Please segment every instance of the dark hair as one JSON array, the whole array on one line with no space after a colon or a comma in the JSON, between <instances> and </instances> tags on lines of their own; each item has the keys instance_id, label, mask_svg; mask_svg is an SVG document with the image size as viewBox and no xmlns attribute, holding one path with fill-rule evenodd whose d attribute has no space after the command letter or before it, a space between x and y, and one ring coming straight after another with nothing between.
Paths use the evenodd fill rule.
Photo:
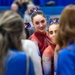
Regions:
<instances>
[{"instance_id":1,"label":"dark hair","mask_svg":"<svg viewBox=\"0 0 75 75\"><path fill-rule=\"evenodd\" d=\"M43 15L44 18L46 18L46 17L42 11L40 10L36 10L38 11L33 12L31 16L32 23L33 22L33 18L37 15Z\"/></svg>"},{"instance_id":2,"label":"dark hair","mask_svg":"<svg viewBox=\"0 0 75 75\"><path fill-rule=\"evenodd\" d=\"M25 28L26 38L27 40L29 37L29 29L27 28Z\"/></svg>"}]
</instances>

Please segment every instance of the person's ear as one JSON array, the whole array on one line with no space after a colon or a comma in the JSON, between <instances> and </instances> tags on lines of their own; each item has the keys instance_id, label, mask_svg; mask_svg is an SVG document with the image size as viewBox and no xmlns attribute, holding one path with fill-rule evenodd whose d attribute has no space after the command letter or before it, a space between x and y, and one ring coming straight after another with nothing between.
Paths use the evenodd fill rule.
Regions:
<instances>
[{"instance_id":1,"label":"person's ear","mask_svg":"<svg viewBox=\"0 0 75 75\"><path fill-rule=\"evenodd\" d=\"M46 18L46 23L47 25L48 21Z\"/></svg>"},{"instance_id":2,"label":"person's ear","mask_svg":"<svg viewBox=\"0 0 75 75\"><path fill-rule=\"evenodd\" d=\"M34 26L33 20L32 23Z\"/></svg>"}]
</instances>

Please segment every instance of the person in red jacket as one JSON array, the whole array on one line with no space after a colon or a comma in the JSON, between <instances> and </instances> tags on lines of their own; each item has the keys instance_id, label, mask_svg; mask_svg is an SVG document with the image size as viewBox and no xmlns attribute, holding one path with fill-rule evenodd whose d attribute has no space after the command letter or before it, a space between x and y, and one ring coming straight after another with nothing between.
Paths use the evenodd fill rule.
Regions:
<instances>
[{"instance_id":1,"label":"person in red jacket","mask_svg":"<svg viewBox=\"0 0 75 75\"><path fill-rule=\"evenodd\" d=\"M42 58L43 53L46 48L50 45L51 47L55 47L55 45L54 45L49 37L48 32L46 30L47 21L45 16L43 12L39 10L38 10L34 12L33 12L31 16L32 23L35 28L35 32L31 35L29 39L35 41L38 45L40 53L40 57Z\"/></svg>"},{"instance_id":2,"label":"person in red jacket","mask_svg":"<svg viewBox=\"0 0 75 75\"><path fill-rule=\"evenodd\" d=\"M40 52L41 56L41 58L44 50L44 49L50 45L53 46L53 45L50 38L49 37L48 32L46 30L46 25L47 23L46 18L43 12L39 10L38 10L34 12L33 12L31 16L32 21L33 25L35 28L35 32L31 35L29 39L35 41L38 45Z\"/></svg>"}]
</instances>

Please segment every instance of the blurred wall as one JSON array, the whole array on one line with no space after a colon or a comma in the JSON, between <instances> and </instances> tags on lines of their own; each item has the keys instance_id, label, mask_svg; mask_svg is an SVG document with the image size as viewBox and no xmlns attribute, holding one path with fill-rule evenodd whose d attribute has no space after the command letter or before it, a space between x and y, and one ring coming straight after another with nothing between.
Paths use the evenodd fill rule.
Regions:
<instances>
[{"instance_id":1,"label":"blurred wall","mask_svg":"<svg viewBox=\"0 0 75 75\"><path fill-rule=\"evenodd\" d=\"M10 6L14 0L0 0L0 6Z\"/></svg>"},{"instance_id":2,"label":"blurred wall","mask_svg":"<svg viewBox=\"0 0 75 75\"><path fill-rule=\"evenodd\" d=\"M42 5L41 6L46 4L47 2L51 1L55 1L55 5L58 6L65 6L69 4L75 4L75 0L33 0L34 4L38 5ZM14 0L0 0L0 6L10 6Z\"/></svg>"}]
</instances>

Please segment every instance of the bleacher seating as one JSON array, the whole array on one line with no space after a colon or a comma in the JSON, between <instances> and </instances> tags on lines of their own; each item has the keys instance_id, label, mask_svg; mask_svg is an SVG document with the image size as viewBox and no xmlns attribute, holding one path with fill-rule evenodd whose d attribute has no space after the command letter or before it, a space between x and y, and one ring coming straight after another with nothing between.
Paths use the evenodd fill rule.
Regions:
<instances>
[{"instance_id":1,"label":"bleacher seating","mask_svg":"<svg viewBox=\"0 0 75 75\"><path fill-rule=\"evenodd\" d=\"M64 7L65 6L52 6L54 7L48 6L44 6L39 8L41 10L45 13L45 14L48 19L51 15L60 15ZM10 10L10 7L8 6L0 6L0 10Z\"/></svg>"},{"instance_id":2,"label":"bleacher seating","mask_svg":"<svg viewBox=\"0 0 75 75\"><path fill-rule=\"evenodd\" d=\"M47 15L51 15L60 14L62 11L64 7L65 6L52 6L54 7L46 6L42 6L44 7L40 7L40 11L41 10ZM9 10L11 8L8 6L0 6L0 10Z\"/></svg>"},{"instance_id":3,"label":"bleacher seating","mask_svg":"<svg viewBox=\"0 0 75 75\"><path fill-rule=\"evenodd\" d=\"M64 8L64 6L52 6L54 7L47 6L43 6L45 7L40 7L40 11L41 10L45 13L47 18L52 15L60 15L62 11Z\"/></svg>"},{"instance_id":4,"label":"bleacher seating","mask_svg":"<svg viewBox=\"0 0 75 75\"><path fill-rule=\"evenodd\" d=\"M10 7L8 6L0 6L0 11L3 10L10 10Z\"/></svg>"},{"instance_id":5,"label":"bleacher seating","mask_svg":"<svg viewBox=\"0 0 75 75\"><path fill-rule=\"evenodd\" d=\"M60 15L62 11L64 8L64 6L55 6L57 7L53 6L54 7L48 6L45 6L38 8L43 11L45 14L47 18L48 21L48 23L51 16L56 16ZM6 7L2 6L1 8L0 6L0 10L10 10L10 7ZM49 23L48 25L47 23L47 29L48 27Z\"/></svg>"}]
</instances>

